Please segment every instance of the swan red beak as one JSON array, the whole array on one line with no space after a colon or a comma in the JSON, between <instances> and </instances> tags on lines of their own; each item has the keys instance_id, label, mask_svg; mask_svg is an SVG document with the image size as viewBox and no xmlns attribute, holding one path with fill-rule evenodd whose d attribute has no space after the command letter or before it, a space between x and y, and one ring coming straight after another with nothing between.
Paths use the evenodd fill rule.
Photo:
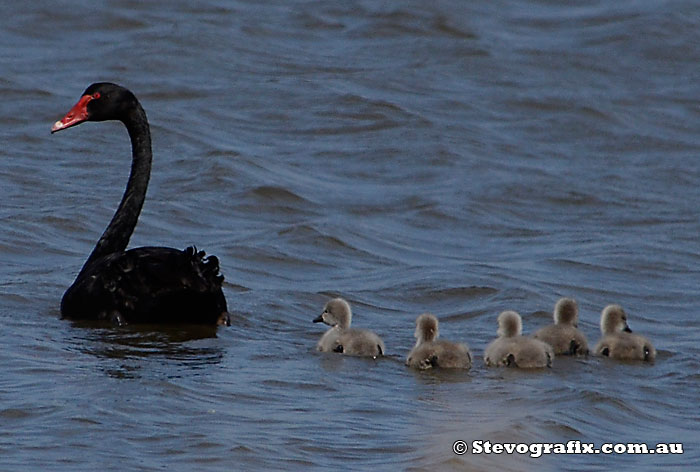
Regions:
<instances>
[{"instance_id":1,"label":"swan red beak","mask_svg":"<svg viewBox=\"0 0 700 472\"><path fill-rule=\"evenodd\" d=\"M94 97L90 95L83 95L80 99L69 111L64 117L64 118L54 123L51 130L52 133L80 124L88 119L87 105Z\"/></svg>"}]
</instances>

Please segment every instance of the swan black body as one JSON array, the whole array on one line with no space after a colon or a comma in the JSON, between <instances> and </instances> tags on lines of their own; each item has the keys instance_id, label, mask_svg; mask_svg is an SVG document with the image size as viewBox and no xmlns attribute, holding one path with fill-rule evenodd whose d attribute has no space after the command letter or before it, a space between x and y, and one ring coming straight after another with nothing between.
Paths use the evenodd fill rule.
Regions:
<instances>
[{"instance_id":1,"label":"swan black body","mask_svg":"<svg viewBox=\"0 0 700 472\"><path fill-rule=\"evenodd\" d=\"M77 104L59 121L54 124L52 133L88 121L119 120L125 125L132 143L132 165L127 187L118 209L72 285L63 296L61 309L62 317L76 319L108 319L118 324L129 323L180 323L206 325L230 324L226 301L221 288L224 276L220 275L218 259L192 247L182 250L163 247L145 247L126 250L143 205L150 175L152 154L150 132L146 114L136 98L129 90L112 83L96 83L87 88Z\"/></svg>"}]
</instances>

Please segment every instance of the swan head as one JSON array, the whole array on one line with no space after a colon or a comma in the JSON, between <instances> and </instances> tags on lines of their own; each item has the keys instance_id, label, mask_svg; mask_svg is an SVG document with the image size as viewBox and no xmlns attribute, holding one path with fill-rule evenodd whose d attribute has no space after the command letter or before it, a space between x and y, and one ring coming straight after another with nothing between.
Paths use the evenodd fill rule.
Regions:
<instances>
[{"instance_id":1,"label":"swan head","mask_svg":"<svg viewBox=\"0 0 700 472\"><path fill-rule=\"evenodd\" d=\"M500 337L513 337L521 335L522 331L522 321L520 316L517 312L510 310L501 313L498 318L498 323L499 327L497 332Z\"/></svg>"},{"instance_id":2,"label":"swan head","mask_svg":"<svg viewBox=\"0 0 700 472\"><path fill-rule=\"evenodd\" d=\"M612 304L614 305L609 305L604 308L601 314L601 319L600 324L602 335L612 334L622 332L632 332L627 323L627 315L623 308L619 305Z\"/></svg>"},{"instance_id":3,"label":"swan head","mask_svg":"<svg viewBox=\"0 0 700 472\"><path fill-rule=\"evenodd\" d=\"M322 313L318 317L313 320L313 322L322 322L332 327L349 328L351 321L352 314L350 306L348 302L341 298L336 298L327 302Z\"/></svg>"},{"instance_id":4,"label":"swan head","mask_svg":"<svg viewBox=\"0 0 700 472\"><path fill-rule=\"evenodd\" d=\"M439 334L438 320L435 316L429 313L423 313L416 320L416 327L414 335L418 344L425 342L431 342L438 338Z\"/></svg>"},{"instance_id":5,"label":"swan head","mask_svg":"<svg viewBox=\"0 0 700 472\"><path fill-rule=\"evenodd\" d=\"M578 308L577 303L574 299L568 298L561 298L556 304L554 310L554 320L555 324L570 325L576 327L578 326Z\"/></svg>"},{"instance_id":6,"label":"swan head","mask_svg":"<svg viewBox=\"0 0 700 472\"><path fill-rule=\"evenodd\" d=\"M78 125L86 121L96 121L117 120L125 122L131 111L139 105L137 100L131 91L116 84L103 82L90 85L83 93L79 100L60 121L55 122L51 130L52 133Z\"/></svg>"}]
</instances>

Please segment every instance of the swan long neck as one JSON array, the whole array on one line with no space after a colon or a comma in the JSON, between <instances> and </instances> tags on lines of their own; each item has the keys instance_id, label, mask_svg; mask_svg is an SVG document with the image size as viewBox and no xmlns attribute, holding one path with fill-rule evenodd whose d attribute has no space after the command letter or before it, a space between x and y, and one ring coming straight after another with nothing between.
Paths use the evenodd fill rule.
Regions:
<instances>
[{"instance_id":1,"label":"swan long neck","mask_svg":"<svg viewBox=\"0 0 700 472\"><path fill-rule=\"evenodd\" d=\"M137 102L122 120L128 132L132 147L132 165L127 185L120 204L112 219L85 263L78 277L79 279L90 265L95 261L109 254L125 250L137 223L145 199L150 176L152 156L150 131L145 111Z\"/></svg>"}]
</instances>

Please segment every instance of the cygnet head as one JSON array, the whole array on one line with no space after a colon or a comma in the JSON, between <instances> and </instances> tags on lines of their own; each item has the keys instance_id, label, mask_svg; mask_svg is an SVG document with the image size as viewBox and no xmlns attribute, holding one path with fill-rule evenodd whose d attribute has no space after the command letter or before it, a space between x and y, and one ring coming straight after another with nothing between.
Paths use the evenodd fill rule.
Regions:
<instances>
[{"instance_id":1,"label":"cygnet head","mask_svg":"<svg viewBox=\"0 0 700 472\"><path fill-rule=\"evenodd\" d=\"M520 315L517 312L510 310L501 313L498 318L498 323L499 327L497 332L500 337L512 337L521 335L522 331L522 323Z\"/></svg>"},{"instance_id":2,"label":"cygnet head","mask_svg":"<svg viewBox=\"0 0 700 472\"><path fill-rule=\"evenodd\" d=\"M351 321L352 314L350 306L348 302L341 298L336 298L327 302L321 315L314 319L313 322L322 322L333 327L337 326L344 329L349 328Z\"/></svg>"},{"instance_id":3,"label":"cygnet head","mask_svg":"<svg viewBox=\"0 0 700 472\"><path fill-rule=\"evenodd\" d=\"M602 334L604 335L622 332L632 332L627 323L627 316L623 308L619 305L607 305L602 312L600 324Z\"/></svg>"},{"instance_id":4,"label":"cygnet head","mask_svg":"<svg viewBox=\"0 0 700 472\"><path fill-rule=\"evenodd\" d=\"M554 320L555 324L571 325L572 326L577 327L578 323L578 308L577 303L574 299L568 298L562 298L555 304L554 315Z\"/></svg>"},{"instance_id":5,"label":"cygnet head","mask_svg":"<svg viewBox=\"0 0 700 472\"><path fill-rule=\"evenodd\" d=\"M439 334L438 321L436 317L429 313L425 313L416 318L416 327L414 335L418 344L425 342L431 342L438 338Z\"/></svg>"}]
</instances>

